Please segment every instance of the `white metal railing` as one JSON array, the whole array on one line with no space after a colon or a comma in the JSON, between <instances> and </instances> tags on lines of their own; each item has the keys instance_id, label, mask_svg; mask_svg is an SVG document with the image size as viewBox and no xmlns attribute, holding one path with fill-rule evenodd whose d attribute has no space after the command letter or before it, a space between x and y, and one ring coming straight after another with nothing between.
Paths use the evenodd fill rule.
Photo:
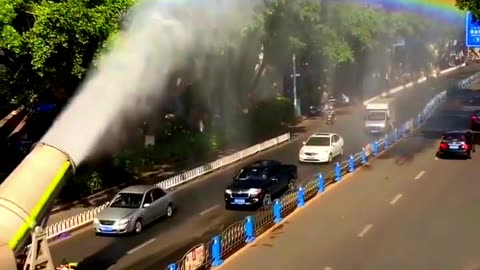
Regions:
<instances>
[{"instance_id":1,"label":"white metal railing","mask_svg":"<svg viewBox=\"0 0 480 270\"><path fill-rule=\"evenodd\" d=\"M258 144L254 145L243 150L206 164L183 173L164 180L156 184L158 186L165 189L169 189L193 180L198 177L233 163L242 159L253 155L259 152L287 141L291 138L290 133L287 133ZM55 238L65 233L70 232L83 227L92 223L96 215L108 205L106 203L100 206L86 210L83 212L53 224L46 227L45 231L48 239Z\"/></svg>"},{"instance_id":2,"label":"white metal railing","mask_svg":"<svg viewBox=\"0 0 480 270\"><path fill-rule=\"evenodd\" d=\"M479 72L465 79L458 82L457 87L459 89L464 89L474 83L478 82L480 79L480 72Z\"/></svg>"},{"instance_id":3,"label":"white metal railing","mask_svg":"<svg viewBox=\"0 0 480 270\"><path fill-rule=\"evenodd\" d=\"M401 85L385 91L379 95L375 96L364 101L363 104L365 105L369 103L383 95L391 95L409 88L415 85L420 84L426 81L427 81L427 77L423 77L419 79L418 80ZM438 72L438 75L441 76L453 71L462 67L465 67L465 64L463 64L458 66L449 68ZM437 77L437 74L436 75L433 77Z\"/></svg>"}]
</instances>

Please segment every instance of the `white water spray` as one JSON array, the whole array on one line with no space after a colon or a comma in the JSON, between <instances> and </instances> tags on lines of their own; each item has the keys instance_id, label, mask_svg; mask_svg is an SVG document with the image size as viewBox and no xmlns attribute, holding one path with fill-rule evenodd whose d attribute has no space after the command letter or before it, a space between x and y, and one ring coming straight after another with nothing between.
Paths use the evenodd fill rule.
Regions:
<instances>
[{"instance_id":1,"label":"white water spray","mask_svg":"<svg viewBox=\"0 0 480 270\"><path fill-rule=\"evenodd\" d=\"M170 3L164 0L149 0L138 4L131 11L131 22L127 29L121 33L110 51L100 59L97 67L90 72L78 92L41 141L58 147L68 153L78 165L99 149L103 151L114 146L122 135L127 133L127 124L141 117L164 96L169 75L178 68L186 65L189 58L209 53L217 41L226 40L232 42L231 37L252 19L253 10L260 1L238 0L198 1L190 3ZM208 63L202 63L202 68L208 68Z\"/></svg>"}]
</instances>

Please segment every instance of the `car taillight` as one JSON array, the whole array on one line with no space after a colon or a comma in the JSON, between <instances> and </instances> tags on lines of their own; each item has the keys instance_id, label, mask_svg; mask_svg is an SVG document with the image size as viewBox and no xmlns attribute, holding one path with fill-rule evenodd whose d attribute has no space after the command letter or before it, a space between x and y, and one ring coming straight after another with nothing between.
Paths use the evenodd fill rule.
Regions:
<instances>
[{"instance_id":1,"label":"car taillight","mask_svg":"<svg viewBox=\"0 0 480 270\"><path fill-rule=\"evenodd\" d=\"M469 150L469 145L465 143L464 142L463 147L465 150Z\"/></svg>"},{"instance_id":2,"label":"car taillight","mask_svg":"<svg viewBox=\"0 0 480 270\"><path fill-rule=\"evenodd\" d=\"M473 115L472 118L473 121L477 121L478 120L478 116L477 115Z\"/></svg>"},{"instance_id":3,"label":"car taillight","mask_svg":"<svg viewBox=\"0 0 480 270\"><path fill-rule=\"evenodd\" d=\"M444 150L448 148L448 144L443 142L440 144L440 149Z\"/></svg>"}]
</instances>

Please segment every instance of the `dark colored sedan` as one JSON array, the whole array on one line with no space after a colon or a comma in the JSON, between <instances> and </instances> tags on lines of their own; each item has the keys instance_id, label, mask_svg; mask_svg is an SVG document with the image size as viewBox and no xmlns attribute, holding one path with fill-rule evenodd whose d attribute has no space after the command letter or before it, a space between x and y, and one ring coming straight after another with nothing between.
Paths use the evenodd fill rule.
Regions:
<instances>
[{"instance_id":1,"label":"dark colored sedan","mask_svg":"<svg viewBox=\"0 0 480 270\"><path fill-rule=\"evenodd\" d=\"M453 156L463 156L469 158L471 157L472 146L472 138L469 138L469 134L465 131L451 131L444 134L441 141L437 154L438 157Z\"/></svg>"},{"instance_id":2,"label":"dark colored sedan","mask_svg":"<svg viewBox=\"0 0 480 270\"><path fill-rule=\"evenodd\" d=\"M284 193L295 186L295 181L297 177L297 167L294 165L286 165L276 161L268 160L258 161L243 168L235 178L233 182L226 188L224 197L226 209L229 209L233 207L252 206L258 207L271 204L273 199L280 197Z\"/></svg>"},{"instance_id":3,"label":"dark colored sedan","mask_svg":"<svg viewBox=\"0 0 480 270\"><path fill-rule=\"evenodd\" d=\"M318 117L322 116L323 112L323 110L322 106L311 106L309 107L308 116L311 117Z\"/></svg>"}]
</instances>

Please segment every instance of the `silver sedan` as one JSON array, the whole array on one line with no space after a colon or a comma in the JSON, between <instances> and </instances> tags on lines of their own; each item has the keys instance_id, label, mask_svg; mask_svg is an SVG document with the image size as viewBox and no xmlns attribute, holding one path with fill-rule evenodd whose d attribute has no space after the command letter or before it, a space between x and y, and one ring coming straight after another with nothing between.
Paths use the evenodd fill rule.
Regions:
<instances>
[{"instance_id":1,"label":"silver sedan","mask_svg":"<svg viewBox=\"0 0 480 270\"><path fill-rule=\"evenodd\" d=\"M170 192L162 189L156 186L148 185L134 185L126 188L118 192L106 208L100 212L94 220L94 229L97 234L122 234L131 232L138 233L142 231L144 226L159 218L164 216L171 217L174 212L174 203Z\"/></svg>"}]
</instances>

